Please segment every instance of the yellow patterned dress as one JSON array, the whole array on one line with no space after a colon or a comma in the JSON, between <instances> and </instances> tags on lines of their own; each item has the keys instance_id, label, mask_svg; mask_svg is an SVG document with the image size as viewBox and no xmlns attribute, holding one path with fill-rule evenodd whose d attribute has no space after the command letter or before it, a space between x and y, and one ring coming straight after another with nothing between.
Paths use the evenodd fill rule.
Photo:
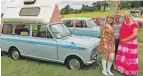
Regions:
<instances>
[{"instance_id":1,"label":"yellow patterned dress","mask_svg":"<svg viewBox=\"0 0 143 76\"><path fill-rule=\"evenodd\" d=\"M105 25L104 25L100 27L100 32L101 38L100 43L98 49L99 51L102 55L105 60L114 60L115 48L114 34L114 27L110 28Z\"/></svg>"}]
</instances>

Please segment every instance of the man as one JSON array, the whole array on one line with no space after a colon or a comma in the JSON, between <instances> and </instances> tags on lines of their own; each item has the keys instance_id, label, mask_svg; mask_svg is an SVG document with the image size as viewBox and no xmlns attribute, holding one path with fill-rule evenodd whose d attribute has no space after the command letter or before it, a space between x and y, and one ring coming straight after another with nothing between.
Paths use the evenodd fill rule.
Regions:
<instances>
[{"instance_id":1,"label":"man","mask_svg":"<svg viewBox=\"0 0 143 76\"><path fill-rule=\"evenodd\" d=\"M120 29L122 25L123 19L122 21L121 16L120 12L116 12L115 15L115 21L114 30L115 44L115 57L118 49L119 41L119 37Z\"/></svg>"}]
</instances>

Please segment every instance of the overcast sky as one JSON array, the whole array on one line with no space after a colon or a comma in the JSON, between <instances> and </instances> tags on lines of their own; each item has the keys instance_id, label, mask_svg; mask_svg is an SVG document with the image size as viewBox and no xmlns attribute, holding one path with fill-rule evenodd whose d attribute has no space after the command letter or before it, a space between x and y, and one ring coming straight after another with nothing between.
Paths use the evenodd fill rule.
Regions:
<instances>
[{"instance_id":1,"label":"overcast sky","mask_svg":"<svg viewBox=\"0 0 143 76\"><path fill-rule=\"evenodd\" d=\"M60 9L66 6L67 5L71 5L69 6L75 9L77 9L82 8L80 7L84 4L85 5L93 5L91 4L95 1L59 1L58 4Z\"/></svg>"}]
</instances>

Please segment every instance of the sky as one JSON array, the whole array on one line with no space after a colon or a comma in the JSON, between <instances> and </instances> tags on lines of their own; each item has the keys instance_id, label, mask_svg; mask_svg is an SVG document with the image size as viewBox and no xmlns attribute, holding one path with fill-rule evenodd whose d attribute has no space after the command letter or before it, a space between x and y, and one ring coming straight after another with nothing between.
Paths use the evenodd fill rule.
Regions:
<instances>
[{"instance_id":1,"label":"sky","mask_svg":"<svg viewBox=\"0 0 143 76\"><path fill-rule=\"evenodd\" d=\"M93 5L91 4L95 1L62 1L58 2L58 4L60 9L61 9L65 7L67 5L71 5L69 6L75 9L80 9L83 4L86 5L90 5L88 6Z\"/></svg>"}]
</instances>

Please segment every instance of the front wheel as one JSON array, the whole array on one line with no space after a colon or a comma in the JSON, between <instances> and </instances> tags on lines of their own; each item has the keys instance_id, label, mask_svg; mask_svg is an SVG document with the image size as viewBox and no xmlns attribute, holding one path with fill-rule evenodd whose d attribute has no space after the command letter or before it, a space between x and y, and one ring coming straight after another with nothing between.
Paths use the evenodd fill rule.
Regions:
<instances>
[{"instance_id":1,"label":"front wheel","mask_svg":"<svg viewBox=\"0 0 143 76\"><path fill-rule=\"evenodd\" d=\"M16 48L12 48L10 52L10 57L15 60L16 60L20 59L21 55L20 57L20 53L18 49Z\"/></svg>"},{"instance_id":2,"label":"front wheel","mask_svg":"<svg viewBox=\"0 0 143 76\"><path fill-rule=\"evenodd\" d=\"M85 65L84 64L82 60L78 57L74 56L70 57L67 61L66 65L68 69L76 70L83 69Z\"/></svg>"}]
</instances>

